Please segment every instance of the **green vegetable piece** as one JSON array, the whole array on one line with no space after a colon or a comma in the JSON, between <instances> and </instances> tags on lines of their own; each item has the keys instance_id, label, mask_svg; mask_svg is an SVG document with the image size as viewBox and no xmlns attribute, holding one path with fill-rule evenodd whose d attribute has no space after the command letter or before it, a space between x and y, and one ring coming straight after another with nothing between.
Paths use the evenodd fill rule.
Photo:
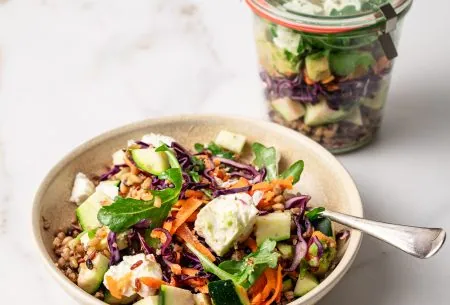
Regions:
<instances>
[{"instance_id":1,"label":"green vegetable piece","mask_svg":"<svg viewBox=\"0 0 450 305\"><path fill-rule=\"evenodd\" d=\"M305 58L305 62L306 70L308 77L315 82L319 82L327 79L332 76L330 69L328 57L328 52L322 52L309 55Z\"/></svg>"},{"instance_id":2,"label":"green vegetable piece","mask_svg":"<svg viewBox=\"0 0 450 305\"><path fill-rule=\"evenodd\" d=\"M80 223L81 227L86 231L90 230L95 229L101 226L101 225L97 218L97 214L104 204L109 204L113 202L110 197L105 194L100 190L96 190L96 192L86 199L86 201L81 204L76 210L77 219Z\"/></svg>"},{"instance_id":3,"label":"green vegetable piece","mask_svg":"<svg viewBox=\"0 0 450 305\"><path fill-rule=\"evenodd\" d=\"M304 116L305 112L305 107L300 103L292 100L288 97L282 97L284 98L279 98L271 102L272 106L286 121L291 122L296 120Z\"/></svg>"},{"instance_id":4,"label":"green vegetable piece","mask_svg":"<svg viewBox=\"0 0 450 305\"><path fill-rule=\"evenodd\" d=\"M251 305L246 292L244 288L234 283L230 280L223 280L221 281L214 281L209 283L208 286L209 292L213 301L214 305Z\"/></svg>"},{"instance_id":5,"label":"green vegetable piece","mask_svg":"<svg viewBox=\"0 0 450 305\"><path fill-rule=\"evenodd\" d=\"M270 213L266 215L261 216L257 216L256 221L256 228L255 230L256 242L259 246L268 239L272 240L277 241L285 240L290 238L291 216L291 212L284 212L282 213Z\"/></svg>"},{"instance_id":6,"label":"green vegetable piece","mask_svg":"<svg viewBox=\"0 0 450 305\"><path fill-rule=\"evenodd\" d=\"M194 145L194 149L199 153L201 153L205 148L205 146L204 145L199 143L195 143Z\"/></svg>"},{"instance_id":7,"label":"green vegetable piece","mask_svg":"<svg viewBox=\"0 0 450 305\"><path fill-rule=\"evenodd\" d=\"M318 207L306 212L305 215L310 221L314 221L319 218L321 213L326 209L322 207Z\"/></svg>"},{"instance_id":8,"label":"green vegetable piece","mask_svg":"<svg viewBox=\"0 0 450 305\"><path fill-rule=\"evenodd\" d=\"M334 74L341 76L348 76L357 70L358 67L367 72L370 66L374 64L375 60L371 53L366 51L347 51L343 52L336 52L330 54L330 63L331 69Z\"/></svg>"},{"instance_id":9,"label":"green vegetable piece","mask_svg":"<svg viewBox=\"0 0 450 305\"><path fill-rule=\"evenodd\" d=\"M387 97L389 86L389 82L385 81L383 81L376 95L372 98L366 97L361 99L361 104L372 109L376 110L380 110L384 107Z\"/></svg>"},{"instance_id":10,"label":"green vegetable piece","mask_svg":"<svg viewBox=\"0 0 450 305\"><path fill-rule=\"evenodd\" d=\"M212 142L208 145L207 149L215 156L217 156L229 159L233 159L234 155L235 154L222 148L213 142Z\"/></svg>"},{"instance_id":11,"label":"green vegetable piece","mask_svg":"<svg viewBox=\"0 0 450 305\"><path fill-rule=\"evenodd\" d=\"M109 267L109 259L102 254L98 253L92 261L93 268L91 269L88 268L85 263L80 264L78 280L77 281L77 285L85 291L91 294L97 291L101 284L102 284L104 275L107 271Z\"/></svg>"},{"instance_id":12,"label":"green vegetable piece","mask_svg":"<svg viewBox=\"0 0 450 305\"><path fill-rule=\"evenodd\" d=\"M328 271L329 270L332 263L336 257L337 252L335 248L329 247L329 248L325 250L325 252L319 261L318 267L314 270L313 274L320 277L324 276Z\"/></svg>"},{"instance_id":13,"label":"green vegetable piece","mask_svg":"<svg viewBox=\"0 0 450 305\"><path fill-rule=\"evenodd\" d=\"M214 142L218 145L230 151L237 153L241 153L243 149L246 142L246 137L240 134L238 134L224 130L221 130L217 136Z\"/></svg>"},{"instance_id":14,"label":"green vegetable piece","mask_svg":"<svg viewBox=\"0 0 450 305\"><path fill-rule=\"evenodd\" d=\"M266 176L266 180L272 180L278 177L278 164L279 160L277 150L273 147L268 148L263 145L259 143L255 142L252 146L252 150L255 156L253 163L260 168L265 167L267 172Z\"/></svg>"},{"instance_id":15,"label":"green vegetable piece","mask_svg":"<svg viewBox=\"0 0 450 305\"><path fill-rule=\"evenodd\" d=\"M355 106L357 107L353 107L349 114L345 119L344 117L344 121L352 123L358 126L363 126L363 122L361 112L361 110L359 106Z\"/></svg>"},{"instance_id":16,"label":"green vegetable piece","mask_svg":"<svg viewBox=\"0 0 450 305\"><path fill-rule=\"evenodd\" d=\"M277 246L282 258L285 259L292 259L294 256L294 249L293 245L291 245L284 243L278 243Z\"/></svg>"},{"instance_id":17,"label":"green vegetable piece","mask_svg":"<svg viewBox=\"0 0 450 305\"><path fill-rule=\"evenodd\" d=\"M304 162L303 160L299 160L293 164L279 176L284 179L292 176L294 178L293 180L293 184L296 184L299 180L304 168Z\"/></svg>"},{"instance_id":18,"label":"green vegetable piece","mask_svg":"<svg viewBox=\"0 0 450 305\"><path fill-rule=\"evenodd\" d=\"M282 283L282 291L285 292L293 289L293 283L292 279L289 278L289 279L284 280Z\"/></svg>"},{"instance_id":19,"label":"green vegetable piece","mask_svg":"<svg viewBox=\"0 0 450 305\"><path fill-rule=\"evenodd\" d=\"M332 224L331 220L327 217L322 217L324 218L319 219L315 227L318 230L327 236L332 237L333 237L333 233Z\"/></svg>"},{"instance_id":20,"label":"green vegetable piece","mask_svg":"<svg viewBox=\"0 0 450 305\"><path fill-rule=\"evenodd\" d=\"M327 124L336 122L341 120L345 118L349 115L349 111L343 110L345 109L334 110L329 107L326 100L322 98L317 104L308 104L306 107L306 113L304 119L305 124L309 126L315 126Z\"/></svg>"},{"instance_id":21,"label":"green vegetable piece","mask_svg":"<svg viewBox=\"0 0 450 305\"><path fill-rule=\"evenodd\" d=\"M194 299L195 305L211 305L211 301L210 297L206 294L202 293L198 293L193 295Z\"/></svg>"},{"instance_id":22,"label":"green vegetable piece","mask_svg":"<svg viewBox=\"0 0 450 305\"><path fill-rule=\"evenodd\" d=\"M312 274L308 273L307 273L303 276L305 277L300 277L297 281L294 291L294 296L300 297L305 295L307 293L312 290L319 285L319 283L317 279Z\"/></svg>"},{"instance_id":23,"label":"green vegetable piece","mask_svg":"<svg viewBox=\"0 0 450 305\"><path fill-rule=\"evenodd\" d=\"M155 175L159 175L169 168L170 165L168 160L168 156L165 152L159 151L154 150L156 149L148 148L143 149L135 149L130 152L136 165L140 169L144 171Z\"/></svg>"},{"instance_id":24,"label":"green vegetable piece","mask_svg":"<svg viewBox=\"0 0 450 305\"><path fill-rule=\"evenodd\" d=\"M172 286L164 285L162 285L161 288L160 296L160 300L159 304L162 305L173 305L177 304L190 305L194 305L194 299L192 293L188 290L183 289Z\"/></svg>"}]
</instances>

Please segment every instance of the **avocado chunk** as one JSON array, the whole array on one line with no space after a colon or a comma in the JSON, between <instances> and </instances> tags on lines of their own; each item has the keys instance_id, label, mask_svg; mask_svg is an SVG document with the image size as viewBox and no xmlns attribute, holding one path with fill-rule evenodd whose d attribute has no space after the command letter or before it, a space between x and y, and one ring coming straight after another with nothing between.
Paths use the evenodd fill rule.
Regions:
<instances>
[{"instance_id":1,"label":"avocado chunk","mask_svg":"<svg viewBox=\"0 0 450 305\"><path fill-rule=\"evenodd\" d=\"M208 286L209 292L213 301L214 305L251 305L247 295L245 289L241 286L234 284L232 280L222 280L220 281L214 281L209 283Z\"/></svg>"},{"instance_id":2,"label":"avocado chunk","mask_svg":"<svg viewBox=\"0 0 450 305\"><path fill-rule=\"evenodd\" d=\"M155 296L149 296L133 304L136 305L159 305L159 296L157 295Z\"/></svg>"},{"instance_id":3,"label":"avocado chunk","mask_svg":"<svg viewBox=\"0 0 450 305\"><path fill-rule=\"evenodd\" d=\"M103 254L97 253L95 257L92 261L93 268L89 269L85 263L80 264L79 271L79 275L77 283L80 288L87 292L91 294L97 291L102 283L104 276L107 271L109 267L109 259L105 256Z\"/></svg>"},{"instance_id":4,"label":"avocado chunk","mask_svg":"<svg viewBox=\"0 0 450 305\"><path fill-rule=\"evenodd\" d=\"M293 282L292 279L289 278L285 280L282 283L282 290L283 292L287 291L292 290L293 286Z\"/></svg>"},{"instance_id":5,"label":"avocado chunk","mask_svg":"<svg viewBox=\"0 0 450 305\"><path fill-rule=\"evenodd\" d=\"M132 296L128 297L125 296L120 299L114 298L108 290L107 292L105 292L104 302L109 304L112 305L127 305L132 303L136 300L137 296L136 294ZM158 305L158 303L154 303L154 305ZM147 305L145 302L143 305ZM150 305L153 305L153 303L150 303ZM138 302L139 303L134 303L136 304L140 303Z\"/></svg>"},{"instance_id":6,"label":"avocado chunk","mask_svg":"<svg viewBox=\"0 0 450 305\"><path fill-rule=\"evenodd\" d=\"M241 153L245 144L246 140L246 137L242 135L234 133L225 130L221 130L223 131L220 131L216 138L214 142L218 145L226 149L236 153Z\"/></svg>"},{"instance_id":7,"label":"avocado chunk","mask_svg":"<svg viewBox=\"0 0 450 305\"><path fill-rule=\"evenodd\" d=\"M161 174L170 167L168 156L165 151L156 152L154 148L148 148L144 149L135 149L131 151L132 157L138 168L144 171L154 175L159 175Z\"/></svg>"},{"instance_id":8,"label":"avocado chunk","mask_svg":"<svg viewBox=\"0 0 450 305\"><path fill-rule=\"evenodd\" d=\"M352 123L358 126L363 126L363 122L360 108L358 105L357 107L353 107L350 111L348 115L344 120L344 121Z\"/></svg>"},{"instance_id":9,"label":"avocado chunk","mask_svg":"<svg viewBox=\"0 0 450 305\"><path fill-rule=\"evenodd\" d=\"M202 293L198 293L193 295L194 299L195 305L211 305L211 301L208 295Z\"/></svg>"},{"instance_id":10,"label":"avocado chunk","mask_svg":"<svg viewBox=\"0 0 450 305\"><path fill-rule=\"evenodd\" d=\"M317 279L311 274L307 272L306 272L303 277L299 277L296 284L294 291L294 295L298 297L304 296L307 293L317 287L319 283Z\"/></svg>"},{"instance_id":11,"label":"avocado chunk","mask_svg":"<svg viewBox=\"0 0 450 305\"><path fill-rule=\"evenodd\" d=\"M316 126L325 124L334 123L341 120L345 118L349 115L349 112L343 109L335 110L331 109L328 105L326 99L322 98L317 104L308 104L306 107L306 113L304 119L305 124L309 126Z\"/></svg>"},{"instance_id":12,"label":"avocado chunk","mask_svg":"<svg viewBox=\"0 0 450 305\"><path fill-rule=\"evenodd\" d=\"M282 75L289 76L299 73L300 65L301 62L298 57L291 53L278 48L274 44L270 42L261 40L257 42L257 51L259 56L259 60L261 65L268 74L272 76L278 76Z\"/></svg>"},{"instance_id":13,"label":"avocado chunk","mask_svg":"<svg viewBox=\"0 0 450 305\"><path fill-rule=\"evenodd\" d=\"M289 245L284 243L278 243L277 246L282 258L285 259L292 259L294 255L294 249L293 245Z\"/></svg>"},{"instance_id":14,"label":"avocado chunk","mask_svg":"<svg viewBox=\"0 0 450 305\"><path fill-rule=\"evenodd\" d=\"M195 305L193 296L191 292L187 290L175 287L174 286L162 285L161 288L160 296L159 305L175 305L179 304L188 305Z\"/></svg>"},{"instance_id":15,"label":"avocado chunk","mask_svg":"<svg viewBox=\"0 0 450 305\"><path fill-rule=\"evenodd\" d=\"M288 97L283 97L285 98L280 98L272 101L272 106L285 120L290 122L298 119L304 116L305 112L305 108L301 103L293 101Z\"/></svg>"},{"instance_id":16,"label":"avocado chunk","mask_svg":"<svg viewBox=\"0 0 450 305\"><path fill-rule=\"evenodd\" d=\"M309 55L305 58L305 62L306 70L307 74L310 79L315 82L319 82L327 79L332 76L329 65L328 54L318 53L313 54Z\"/></svg>"},{"instance_id":17,"label":"avocado chunk","mask_svg":"<svg viewBox=\"0 0 450 305\"><path fill-rule=\"evenodd\" d=\"M269 239L277 241L285 240L290 238L291 216L291 212L286 212L278 213L274 212L263 216L257 216L256 221L256 228L255 232L257 245L261 245L266 239Z\"/></svg>"},{"instance_id":18,"label":"avocado chunk","mask_svg":"<svg viewBox=\"0 0 450 305\"><path fill-rule=\"evenodd\" d=\"M76 214L81 226L85 231L94 229L100 227L101 225L97 218L97 215L102 206L111 204L113 202L110 197L100 190L96 190L96 192L86 199L86 201L81 204L76 210Z\"/></svg>"}]
</instances>

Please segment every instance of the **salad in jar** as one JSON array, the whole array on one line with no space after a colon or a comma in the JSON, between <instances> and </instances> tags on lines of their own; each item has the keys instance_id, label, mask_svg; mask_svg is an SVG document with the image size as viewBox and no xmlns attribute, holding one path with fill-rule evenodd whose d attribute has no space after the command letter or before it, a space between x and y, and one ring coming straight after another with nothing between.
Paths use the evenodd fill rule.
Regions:
<instances>
[{"instance_id":1,"label":"salad in jar","mask_svg":"<svg viewBox=\"0 0 450 305\"><path fill-rule=\"evenodd\" d=\"M57 267L72 281L85 291L108 304L169 305L287 304L314 289L333 269L337 262L338 241L348 238L348 231L336 234L329 219L321 215L323 208L308 208L310 196L294 191L304 168L304 162L299 160L280 173L278 166L280 156L274 147L267 147L260 143L251 143L254 159L250 164L239 157L247 141L245 136L222 130L210 144L192 143L196 151L188 150L171 137L155 134L148 134L138 141L129 141L128 146L113 153L110 169L100 176L81 173L76 175L70 200L77 205L74 221L63 230L56 232L53 244Z\"/></svg>"},{"instance_id":2,"label":"salad in jar","mask_svg":"<svg viewBox=\"0 0 450 305\"><path fill-rule=\"evenodd\" d=\"M342 27L348 18L361 18L377 9L387 0L303 0L267 1L247 0L255 12L255 35L262 80L271 120L307 135L333 152L343 152L355 149L368 143L372 140L381 124L383 107L386 102L393 62L386 54L384 46L380 39L383 34L381 25L348 28ZM259 9L255 4L262 1L278 13L290 16L289 23L287 17L274 18ZM305 15L314 20L316 28L306 26L302 21ZM317 26L331 21L342 25L335 28ZM398 30L389 33L396 42ZM411 1L392 1L401 3Z\"/></svg>"}]
</instances>

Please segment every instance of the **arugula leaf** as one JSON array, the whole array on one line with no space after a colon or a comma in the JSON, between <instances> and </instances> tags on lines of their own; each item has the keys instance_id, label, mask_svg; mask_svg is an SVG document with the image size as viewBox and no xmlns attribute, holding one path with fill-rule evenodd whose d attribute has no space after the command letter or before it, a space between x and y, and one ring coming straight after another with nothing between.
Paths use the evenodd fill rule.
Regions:
<instances>
[{"instance_id":1,"label":"arugula leaf","mask_svg":"<svg viewBox=\"0 0 450 305\"><path fill-rule=\"evenodd\" d=\"M205 148L203 144L197 143L194 144L194 149L199 153L201 153L204 149Z\"/></svg>"},{"instance_id":2,"label":"arugula leaf","mask_svg":"<svg viewBox=\"0 0 450 305\"><path fill-rule=\"evenodd\" d=\"M252 144L252 150L255 156L253 163L260 168L266 168L267 173L265 178L270 181L278 177L278 157L276 149L273 147L266 147L260 143L256 142Z\"/></svg>"},{"instance_id":3,"label":"arugula leaf","mask_svg":"<svg viewBox=\"0 0 450 305\"><path fill-rule=\"evenodd\" d=\"M305 215L310 221L314 221L318 219L321 215L322 212L325 211L325 208L321 207L318 207L306 212Z\"/></svg>"},{"instance_id":4,"label":"arugula leaf","mask_svg":"<svg viewBox=\"0 0 450 305\"><path fill-rule=\"evenodd\" d=\"M213 142L211 142L207 147L208 150L215 156L217 156L229 159L233 159L234 155L233 153L222 148Z\"/></svg>"},{"instance_id":5,"label":"arugula leaf","mask_svg":"<svg viewBox=\"0 0 450 305\"><path fill-rule=\"evenodd\" d=\"M189 172L189 176L191 177L193 181L197 183L200 182L201 179L199 173L193 170Z\"/></svg>"},{"instance_id":6,"label":"arugula leaf","mask_svg":"<svg viewBox=\"0 0 450 305\"><path fill-rule=\"evenodd\" d=\"M282 173L280 175L281 178L287 178L291 176L294 178L293 183L294 184L298 182L303 171L304 167L304 162L303 160L299 160L293 164L286 170Z\"/></svg>"},{"instance_id":7,"label":"arugula leaf","mask_svg":"<svg viewBox=\"0 0 450 305\"><path fill-rule=\"evenodd\" d=\"M359 67L360 67L366 70L373 64L375 63L375 59L370 52L362 51L346 51L342 52L332 53L329 58L330 66L332 71L336 74L340 76L346 76L352 73Z\"/></svg>"},{"instance_id":8,"label":"arugula leaf","mask_svg":"<svg viewBox=\"0 0 450 305\"><path fill-rule=\"evenodd\" d=\"M257 251L248 255L239 261L230 260L222 262L218 267L210 261L194 247L188 243L187 246L199 259L205 271L214 274L222 280L226 280L230 279L237 284L247 288L253 284L266 268L275 268L278 262L279 254L274 250L276 246L276 242L267 238L260 246Z\"/></svg>"},{"instance_id":9,"label":"arugula leaf","mask_svg":"<svg viewBox=\"0 0 450 305\"><path fill-rule=\"evenodd\" d=\"M193 169L198 172L199 171L203 171L205 168L204 162L200 159L194 156L190 158L193 165Z\"/></svg>"},{"instance_id":10,"label":"arugula leaf","mask_svg":"<svg viewBox=\"0 0 450 305\"><path fill-rule=\"evenodd\" d=\"M100 223L107 226L114 232L121 232L129 228L145 218L151 220L151 228L159 227L168 215L172 206L178 199L183 183L182 173L178 163L175 158L176 163L173 168L166 170L163 174L164 178L169 180L173 183L174 187L161 190L152 190L154 198L149 201L138 200L127 198L117 197L114 203L109 206L105 206L101 208L97 216ZM161 207L155 207L154 203L156 196L161 200ZM174 154L167 147L157 149L168 149L165 153Z\"/></svg>"}]
</instances>

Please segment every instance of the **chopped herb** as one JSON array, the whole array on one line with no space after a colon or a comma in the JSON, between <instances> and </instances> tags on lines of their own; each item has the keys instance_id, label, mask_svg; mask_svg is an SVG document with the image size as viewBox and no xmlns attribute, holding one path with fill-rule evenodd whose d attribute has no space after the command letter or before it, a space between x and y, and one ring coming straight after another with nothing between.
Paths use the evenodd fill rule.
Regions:
<instances>
[{"instance_id":1,"label":"chopped herb","mask_svg":"<svg viewBox=\"0 0 450 305\"><path fill-rule=\"evenodd\" d=\"M321 207L318 207L306 212L305 216L306 215L310 221L314 221L318 219L321 215L322 212L325 211L325 208Z\"/></svg>"},{"instance_id":2,"label":"chopped herb","mask_svg":"<svg viewBox=\"0 0 450 305\"><path fill-rule=\"evenodd\" d=\"M199 143L195 143L194 145L194 149L199 153L203 151L205 148L205 146L204 145Z\"/></svg>"}]
</instances>

